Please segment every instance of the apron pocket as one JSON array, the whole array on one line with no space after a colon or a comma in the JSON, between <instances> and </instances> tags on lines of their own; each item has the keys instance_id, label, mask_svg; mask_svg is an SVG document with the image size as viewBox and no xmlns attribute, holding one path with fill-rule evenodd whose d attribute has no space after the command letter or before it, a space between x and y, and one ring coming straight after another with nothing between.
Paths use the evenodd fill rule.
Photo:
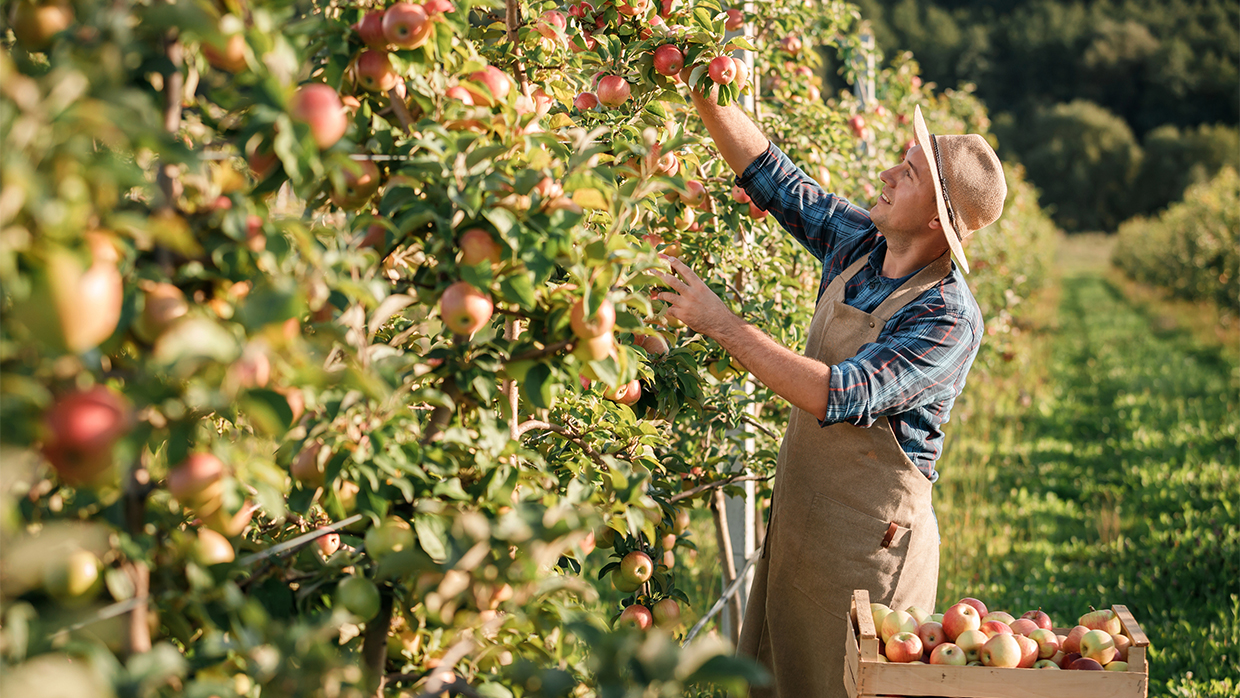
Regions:
<instances>
[{"instance_id":1,"label":"apron pocket","mask_svg":"<svg viewBox=\"0 0 1240 698\"><path fill-rule=\"evenodd\" d=\"M801 530L792 576L792 586L827 612L842 618L848 616L852 591L859 589L868 590L872 601L886 603L893 598L910 545L911 529L866 514L819 493L814 498Z\"/></svg>"}]
</instances>

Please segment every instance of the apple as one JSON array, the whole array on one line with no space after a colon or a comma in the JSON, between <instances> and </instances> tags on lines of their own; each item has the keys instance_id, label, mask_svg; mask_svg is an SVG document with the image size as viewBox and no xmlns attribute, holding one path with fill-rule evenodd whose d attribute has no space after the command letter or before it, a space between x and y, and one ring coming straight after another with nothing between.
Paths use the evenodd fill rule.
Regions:
<instances>
[{"instance_id":1,"label":"apple","mask_svg":"<svg viewBox=\"0 0 1240 698\"><path fill-rule=\"evenodd\" d=\"M449 88L445 91L444 96L461 102L467 106L474 106L475 104L471 92L461 85L457 85Z\"/></svg>"},{"instance_id":2,"label":"apple","mask_svg":"<svg viewBox=\"0 0 1240 698\"><path fill-rule=\"evenodd\" d=\"M965 666L967 662L966 652L955 644L945 642L934 647L929 656L929 663L933 665Z\"/></svg>"},{"instance_id":3,"label":"apple","mask_svg":"<svg viewBox=\"0 0 1240 698\"><path fill-rule=\"evenodd\" d=\"M590 339L612 333L615 323L615 309L613 303L606 298L602 299L594 313L588 317L585 299L581 298L575 302L570 312L570 325L575 336L582 339Z\"/></svg>"},{"instance_id":4,"label":"apple","mask_svg":"<svg viewBox=\"0 0 1240 698\"><path fill-rule=\"evenodd\" d=\"M1010 614L1003 611L993 611L983 615L982 620L983 623L990 621L997 621L1009 626L1014 622L1015 618Z\"/></svg>"},{"instance_id":5,"label":"apple","mask_svg":"<svg viewBox=\"0 0 1240 698\"><path fill-rule=\"evenodd\" d=\"M411 526L405 519L395 516L388 516L378 525L368 530L365 535L364 540L366 551L373 559L379 560L394 553L410 550L414 547L415 537Z\"/></svg>"},{"instance_id":6,"label":"apple","mask_svg":"<svg viewBox=\"0 0 1240 698\"><path fill-rule=\"evenodd\" d=\"M684 67L684 56L680 49L674 45L670 44L666 44L661 46L654 51L654 67L657 72L665 76L673 76L679 73Z\"/></svg>"},{"instance_id":7,"label":"apple","mask_svg":"<svg viewBox=\"0 0 1240 698\"><path fill-rule=\"evenodd\" d=\"M613 390L606 391L603 397L621 404L631 406L640 400L641 394L640 382L635 379L625 384L619 386Z\"/></svg>"},{"instance_id":8,"label":"apple","mask_svg":"<svg viewBox=\"0 0 1240 698\"><path fill-rule=\"evenodd\" d=\"M659 15L665 19L678 9L679 0L660 0Z\"/></svg>"},{"instance_id":9,"label":"apple","mask_svg":"<svg viewBox=\"0 0 1240 698\"><path fill-rule=\"evenodd\" d=\"M609 75L600 79L597 88L597 98L602 105L610 107L618 107L628 100L631 94L631 88L629 84L623 77L616 75Z\"/></svg>"},{"instance_id":10,"label":"apple","mask_svg":"<svg viewBox=\"0 0 1240 698\"><path fill-rule=\"evenodd\" d=\"M939 622L927 621L920 624L917 628L917 633L922 642L925 652L931 652L938 646L946 642L946 636L942 626Z\"/></svg>"},{"instance_id":11,"label":"apple","mask_svg":"<svg viewBox=\"0 0 1240 698\"><path fill-rule=\"evenodd\" d=\"M738 58L732 58L736 72L735 82L738 89L742 89L748 84L749 78L749 68L746 62Z\"/></svg>"},{"instance_id":12,"label":"apple","mask_svg":"<svg viewBox=\"0 0 1240 698\"><path fill-rule=\"evenodd\" d=\"M750 203L752 199L744 189L736 185L732 187L731 193L732 197L735 202L744 204L746 203Z\"/></svg>"},{"instance_id":13,"label":"apple","mask_svg":"<svg viewBox=\"0 0 1240 698\"><path fill-rule=\"evenodd\" d=\"M1097 661L1091 658L1085 657L1081 657L1076 659L1067 667L1072 670L1096 670L1094 671L1104 670L1104 667Z\"/></svg>"},{"instance_id":14,"label":"apple","mask_svg":"<svg viewBox=\"0 0 1240 698\"><path fill-rule=\"evenodd\" d=\"M1112 634L1114 645L1116 649L1116 658L1119 660L1127 661L1129 649L1131 645L1131 640L1128 636L1121 634Z\"/></svg>"},{"instance_id":15,"label":"apple","mask_svg":"<svg viewBox=\"0 0 1240 698\"><path fill-rule=\"evenodd\" d=\"M235 510L221 502L213 508L207 506L198 507L197 511L204 525L228 537L234 537L242 534L251 521L257 506L249 502L243 502Z\"/></svg>"},{"instance_id":16,"label":"apple","mask_svg":"<svg viewBox=\"0 0 1240 698\"><path fill-rule=\"evenodd\" d=\"M217 69L232 73L239 73L247 67L246 56L246 42L243 34L236 33L223 38L222 43L204 41L201 45L201 49L209 64Z\"/></svg>"},{"instance_id":17,"label":"apple","mask_svg":"<svg viewBox=\"0 0 1240 698\"><path fill-rule=\"evenodd\" d=\"M307 124L318 147L324 150L329 148L341 139L347 130L349 122L339 95L331 86L320 83L309 83L298 88L290 103L290 115L296 121Z\"/></svg>"},{"instance_id":18,"label":"apple","mask_svg":"<svg viewBox=\"0 0 1240 698\"><path fill-rule=\"evenodd\" d=\"M471 228L463 233L458 242L461 252L461 263L467 266L474 266L488 261L493 268L501 262L501 248L488 231L478 228Z\"/></svg>"},{"instance_id":19,"label":"apple","mask_svg":"<svg viewBox=\"0 0 1240 698\"><path fill-rule=\"evenodd\" d=\"M583 362L600 361L612 355L615 351L614 336L610 333L577 342L573 350L573 355Z\"/></svg>"},{"instance_id":20,"label":"apple","mask_svg":"<svg viewBox=\"0 0 1240 698\"><path fill-rule=\"evenodd\" d=\"M946 636L950 641L955 642L962 633L969 630L976 630L980 628L981 618L977 609L968 603L962 602L949 608L944 614L942 622Z\"/></svg>"},{"instance_id":21,"label":"apple","mask_svg":"<svg viewBox=\"0 0 1240 698\"><path fill-rule=\"evenodd\" d=\"M49 46L53 37L71 26L75 18L73 10L68 2L37 3L33 0L19 0L13 10L11 26L18 43L28 51L39 51Z\"/></svg>"},{"instance_id":22,"label":"apple","mask_svg":"<svg viewBox=\"0 0 1240 698\"><path fill-rule=\"evenodd\" d=\"M710 61L708 65L708 74L715 83L722 85L730 84L736 77L736 69L735 62L728 56L718 56Z\"/></svg>"},{"instance_id":23,"label":"apple","mask_svg":"<svg viewBox=\"0 0 1240 698\"><path fill-rule=\"evenodd\" d=\"M916 622L920 625L928 619L930 612L915 605L907 608L906 612L913 616Z\"/></svg>"},{"instance_id":24,"label":"apple","mask_svg":"<svg viewBox=\"0 0 1240 698\"><path fill-rule=\"evenodd\" d=\"M595 94L590 92L582 92L575 97L573 104L574 108L584 111L596 108L599 104L599 100Z\"/></svg>"},{"instance_id":25,"label":"apple","mask_svg":"<svg viewBox=\"0 0 1240 698\"><path fill-rule=\"evenodd\" d=\"M1014 635L1008 634L998 634L986 641L981 650L980 657L984 666L1008 668L1015 668L1020 664L1022 657L1022 650Z\"/></svg>"},{"instance_id":26,"label":"apple","mask_svg":"<svg viewBox=\"0 0 1240 698\"><path fill-rule=\"evenodd\" d=\"M427 0L423 4L423 8L431 19L437 21L443 21L442 14L455 13L455 5L449 0Z\"/></svg>"},{"instance_id":27,"label":"apple","mask_svg":"<svg viewBox=\"0 0 1240 698\"><path fill-rule=\"evenodd\" d=\"M365 45L373 49L385 49L388 42L383 29L383 22L386 11L370 11L362 19L351 27L357 32L360 38Z\"/></svg>"},{"instance_id":28,"label":"apple","mask_svg":"<svg viewBox=\"0 0 1240 698\"><path fill-rule=\"evenodd\" d=\"M644 606L639 604L635 604L625 608L617 620L618 627L625 627L634 628L640 630L646 630L650 628L654 622L652 612Z\"/></svg>"},{"instance_id":29,"label":"apple","mask_svg":"<svg viewBox=\"0 0 1240 698\"><path fill-rule=\"evenodd\" d=\"M211 453L199 452L190 455L167 475L167 488L172 496L185 506L198 508L203 505L216 502L222 497L224 484L225 467L222 461Z\"/></svg>"},{"instance_id":30,"label":"apple","mask_svg":"<svg viewBox=\"0 0 1240 698\"><path fill-rule=\"evenodd\" d=\"M885 642L884 653L890 662L897 663L909 663L920 659L923 652L922 642L918 635L912 632L903 631L895 634Z\"/></svg>"},{"instance_id":31,"label":"apple","mask_svg":"<svg viewBox=\"0 0 1240 698\"><path fill-rule=\"evenodd\" d=\"M35 288L27 305L15 308L26 326L40 339L58 348L68 349L71 353L81 353L96 347L114 333L120 319L124 297L123 281L117 263L116 248L99 235L99 243L92 244L92 264L85 268L79 256L58 247L49 251L44 273L35 275ZM53 312L48 312L48 297Z\"/></svg>"},{"instance_id":32,"label":"apple","mask_svg":"<svg viewBox=\"0 0 1240 698\"><path fill-rule=\"evenodd\" d=\"M512 81L508 75L494 66L487 66L483 69L470 74L467 82L462 84L472 95L475 104L490 107L506 100L512 89Z\"/></svg>"},{"instance_id":33,"label":"apple","mask_svg":"<svg viewBox=\"0 0 1240 698\"><path fill-rule=\"evenodd\" d=\"M675 627L680 622L681 612L678 604L674 599L666 598L655 603L652 608L653 620L658 627L667 628Z\"/></svg>"},{"instance_id":34,"label":"apple","mask_svg":"<svg viewBox=\"0 0 1240 698\"><path fill-rule=\"evenodd\" d=\"M64 557L49 561L43 572L43 584L46 591L63 604L76 605L87 602L94 598L102 588L101 571L102 564L96 555L88 550L77 548L70 552Z\"/></svg>"},{"instance_id":35,"label":"apple","mask_svg":"<svg viewBox=\"0 0 1240 698\"><path fill-rule=\"evenodd\" d=\"M341 547L341 540L339 534L325 527L320 527L320 531L328 531L315 540L317 548L324 558L330 557Z\"/></svg>"},{"instance_id":36,"label":"apple","mask_svg":"<svg viewBox=\"0 0 1240 698\"><path fill-rule=\"evenodd\" d=\"M1122 626L1118 616L1113 609L1108 609L1104 610L1096 610L1085 614L1078 619L1078 624L1092 630L1093 629L1102 630L1111 634L1118 634L1122 632Z\"/></svg>"},{"instance_id":37,"label":"apple","mask_svg":"<svg viewBox=\"0 0 1240 698\"><path fill-rule=\"evenodd\" d=\"M649 0L616 0L615 4L617 11L621 14L629 16L636 16L644 14L649 6Z\"/></svg>"},{"instance_id":38,"label":"apple","mask_svg":"<svg viewBox=\"0 0 1240 698\"><path fill-rule=\"evenodd\" d=\"M392 66L389 55L386 51L366 49L359 54L355 66L355 70L359 84L368 91L385 93L396 85L399 78Z\"/></svg>"},{"instance_id":39,"label":"apple","mask_svg":"<svg viewBox=\"0 0 1240 698\"><path fill-rule=\"evenodd\" d=\"M380 594L375 584L366 578L357 576L347 576L339 583L336 590L335 598L342 608L362 620L369 620L377 614L380 606Z\"/></svg>"},{"instance_id":40,"label":"apple","mask_svg":"<svg viewBox=\"0 0 1240 698\"><path fill-rule=\"evenodd\" d=\"M673 521L673 531L677 536L681 535L687 531L691 522L691 513L686 506L676 510Z\"/></svg>"},{"instance_id":41,"label":"apple","mask_svg":"<svg viewBox=\"0 0 1240 698\"><path fill-rule=\"evenodd\" d=\"M887 615L891 613L892 609L886 605L881 603L871 602L870 607L876 632L881 632L882 624Z\"/></svg>"},{"instance_id":42,"label":"apple","mask_svg":"<svg viewBox=\"0 0 1240 698\"><path fill-rule=\"evenodd\" d=\"M199 560L208 566L233 562L235 558L235 549L224 535L209 528L202 528L198 530L195 551Z\"/></svg>"},{"instance_id":43,"label":"apple","mask_svg":"<svg viewBox=\"0 0 1240 698\"><path fill-rule=\"evenodd\" d=\"M916 633L917 624L914 618L907 611L893 610L884 617L879 633L884 643L888 641L895 635L902 632Z\"/></svg>"},{"instance_id":44,"label":"apple","mask_svg":"<svg viewBox=\"0 0 1240 698\"><path fill-rule=\"evenodd\" d=\"M989 637L1001 634L1013 634L1011 627L1001 621L995 620L988 620L981 623L979 629Z\"/></svg>"},{"instance_id":45,"label":"apple","mask_svg":"<svg viewBox=\"0 0 1240 698\"><path fill-rule=\"evenodd\" d=\"M363 160L359 161L350 161L349 165L343 168L343 177L342 188L333 190L330 199L334 205L342 209L354 210L362 206L379 190L381 174L377 166L372 160Z\"/></svg>"},{"instance_id":46,"label":"apple","mask_svg":"<svg viewBox=\"0 0 1240 698\"><path fill-rule=\"evenodd\" d=\"M779 43L781 48L786 52L795 55L801 50L803 43L799 37L794 35L789 35L781 39Z\"/></svg>"},{"instance_id":47,"label":"apple","mask_svg":"<svg viewBox=\"0 0 1240 698\"><path fill-rule=\"evenodd\" d=\"M588 16L594 14L594 7L588 2L583 1L570 6L568 11L569 15L580 20L584 20Z\"/></svg>"},{"instance_id":48,"label":"apple","mask_svg":"<svg viewBox=\"0 0 1240 698\"><path fill-rule=\"evenodd\" d=\"M1038 628L1027 636L1039 645L1039 658L1046 659L1052 657L1060 649L1060 641L1058 637L1052 630L1044 628Z\"/></svg>"},{"instance_id":49,"label":"apple","mask_svg":"<svg viewBox=\"0 0 1240 698\"><path fill-rule=\"evenodd\" d=\"M1040 647L1038 643L1027 636L1013 634L1021 650L1021 658L1018 667L1023 668L1031 668L1035 662L1039 659L1040 651Z\"/></svg>"},{"instance_id":50,"label":"apple","mask_svg":"<svg viewBox=\"0 0 1240 698\"><path fill-rule=\"evenodd\" d=\"M397 2L387 9L382 22L383 33L388 43L403 49L419 48L426 43L433 27L423 6L407 2Z\"/></svg>"},{"instance_id":51,"label":"apple","mask_svg":"<svg viewBox=\"0 0 1240 698\"><path fill-rule=\"evenodd\" d=\"M1080 641L1084 634L1090 629L1082 625L1077 625L1070 631L1061 644L1061 648L1066 653L1071 653L1078 652L1080 648Z\"/></svg>"},{"instance_id":52,"label":"apple","mask_svg":"<svg viewBox=\"0 0 1240 698\"><path fill-rule=\"evenodd\" d=\"M1041 659L1034 663L1033 668L1040 669L1060 669L1059 665L1054 661L1050 659Z\"/></svg>"},{"instance_id":53,"label":"apple","mask_svg":"<svg viewBox=\"0 0 1240 698\"><path fill-rule=\"evenodd\" d=\"M1080 640L1080 652L1083 657L1093 659L1103 666L1115 658L1116 652L1113 639L1110 633L1104 630L1093 629L1085 633Z\"/></svg>"},{"instance_id":54,"label":"apple","mask_svg":"<svg viewBox=\"0 0 1240 698\"><path fill-rule=\"evenodd\" d=\"M749 204L749 213L750 217L756 220L762 220L768 215L767 211L760 208L754 203L751 201Z\"/></svg>"},{"instance_id":55,"label":"apple","mask_svg":"<svg viewBox=\"0 0 1240 698\"><path fill-rule=\"evenodd\" d=\"M188 313L189 306L184 294L176 285L163 282L140 282L143 303L141 312L132 327L137 336L148 343L153 342L175 321Z\"/></svg>"},{"instance_id":56,"label":"apple","mask_svg":"<svg viewBox=\"0 0 1240 698\"><path fill-rule=\"evenodd\" d=\"M670 347L666 339L662 335L656 334L654 335L634 335L633 343L646 351L648 355L652 357L665 355L670 351Z\"/></svg>"},{"instance_id":57,"label":"apple","mask_svg":"<svg viewBox=\"0 0 1240 698\"><path fill-rule=\"evenodd\" d=\"M78 391L61 396L43 416L44 435L42 452L64 482L73 485L93 482L110 469L113 463L112 447L131 427L130 405L120 394L103 385L96 385L85 391Z\"/></svg>"},{"instance_id":58,"label":"apple","mask_svg":"<svg viewBox=\"0 0 1240 698\"><path fill-rule=\"evenodd\" d=\"M611 526L603 525L595 530L595 541L598 548L614 548L616 531Z\"/></svg>"},{"instance_id":59,"label":"apple","mask_svg":"<svg viewBox=\"0 0 1240 698\"><path fill-rule=\"evenodd\" d=\"M1081 657L1080 653L1076 652L1070 653L1060 653L1055 656L1059 657L1058 663L1061 669L1070 669L1072 664Z\"/></svg>"},{"instance_id":60,"label":"apple","mask_svg":"<svg viewBox=\"0 0 1240 698\"><path fill-rule=\"evenodd\" d=\"M966 654L968 661L980 661L981 649L989 639L986 635L979 630L973 629L962 632L955 640L955 644L959 646Z\"/></svg>"},{"instance_id":61,"label":"apple","mask_svg":"<svg viewBox=\"0 0 1240 698\"><path fill-rule=\"evenodd\" d=\"M864 117L860 115L855 115L849 119L847 123L856 137L863 137L866 125L866 121Z\"/></svg>"},{"instance_id":62,"label":"apple","mask_svg":"<svg viewBox=\"0 0 1240 698\"><path fill-rule=\"evenodd\" d=\"M1009 624L1014 634L1026 636L1030 636L1033 631L1042 629L1033 621L1029 619L1021 618L1014 620Z\"/></svg>"},{"instance_id":63,"label":"apple","mask_svg":"<svg viewBox=\"0 0 1240 698\"><path fill-rule=\"evenodd\" d=\"M562 36L567 26L565 15L556 9L543 12L535 28L538 33L548 39L557 39L557 37Z\"/></svg>"},{"instance_id":64,"label":"apple","mask_svg":"<svg viewBox=\"0 0 1240 698\"><path fill-rule=\"evenodd\" d=\"M611 575L613 586L619 591L630 594L638 590L641 586L641 582L633 582L625 578L620 569L614 569Z\"/></svg>"},{"instance_id":65,"label":"apple","mask_svg":"<svg viewBox=\"0 0 1240 698\"><path fill-rule=\"evenodd\" d=\"M927 622L936 622L941 624L943 619L943 613L934 613L927 617Z\"/></svg>"},{"instance_id":66,"label":"apple","mask_svg":"<svg viewBox=\"0 0 1240 698\"><path fill-rule=\"evenodd\" d=\"M311 488L322 486L325 482L326 475L325 468L325 462L330 456L330 452L323 449L323 441L315 440L300 451L290 465L290 475L299 482Z\"/></svg>"},{"instance_id":67,"label":"apple","mask_svg":"<svg viewBox=\"0 0 1240 698\"><path fill-rule=\"evenodd\" d=\"M1129 665L1127 661L1119 660L1115 660L1104 665L1104 670L1118 672L1129 672Z\"/></svg>"},{"instance_id":68,"label":"apple","mask_svg":"<svg viewBox=\"0 0 1240 698\"><path fill-rule=\"evenodd\" d=\"M690 180L685 183L685 190L679 194L681 202L689 206L696 207L700 205L705 201L706 195L705 187L702 182L695 180Z\"/></svg>"},{"instance_id":69,"label":"apple","mask_svg":"<svg viewBox=\"0 0 1240 698\"><path fill-rule=\"evenodd\" d=\"M726 9L727 17L725 28L728 31L739 31L744 25L745 20L743 11L734 8Z\"/></svg>"},{"instance_id":70,"label":"apple","mask_svg":"<svg viewBox=\"0 0 1240 698\"><path fill-rule=\"evenodd\" d=\"M621 560L620 572L622 577L631 584L643 584L649 580L653 572L653 564L651 559L646 553L639 551L632 551Z\"/></svg>"},{"instance_id":71,"label":"apple","mask_svg":"<svg viewBox=\"0 0 1240 698\"><path fill-rule=\"evenodd\" d=\"M494 310L492 301L489 295L480 291L466 281L459 281L452 284L445 290L440 299L440 311L443 322L453 333L467 336L471 336L488 323Z\"/></svg>"}]
</instances>

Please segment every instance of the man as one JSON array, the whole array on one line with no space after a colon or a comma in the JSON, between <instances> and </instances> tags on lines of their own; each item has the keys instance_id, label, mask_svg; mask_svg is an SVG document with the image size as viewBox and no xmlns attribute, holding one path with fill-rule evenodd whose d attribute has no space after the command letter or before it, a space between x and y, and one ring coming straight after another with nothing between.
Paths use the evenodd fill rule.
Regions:
<instances>
[{"instance_id":1,"label":"man","mask_svg":"<svg viewBox=\"0 0 1240 698\"><path fill-rule=\"evenodd\" d=\"M694 93L694 102L718 149L756 204L770 213L825 265L804 356L784 347L738 317L681 261L668 257L674 275L659 275L670 290L655 297L670 304L668 314L715 340L757 378L794 406L779 455L763 557L757 565L738 652L757 658L772 673L772 685L752 692L753 696L846 696L843 661L851 594L855 589L868 589L872 600L897 608L934 608L938 568L938 528L929 499L946 420L979 348L983 332L981 313L951 255L968 272L961 239L998 219L1007 193L1001 164L981 135L929 136L919 107L914 116L916 144L899 164L881 173L882 190L869 213L822 190L769 142L739 108L719 106Z\"/></svg>"}]
</instances>

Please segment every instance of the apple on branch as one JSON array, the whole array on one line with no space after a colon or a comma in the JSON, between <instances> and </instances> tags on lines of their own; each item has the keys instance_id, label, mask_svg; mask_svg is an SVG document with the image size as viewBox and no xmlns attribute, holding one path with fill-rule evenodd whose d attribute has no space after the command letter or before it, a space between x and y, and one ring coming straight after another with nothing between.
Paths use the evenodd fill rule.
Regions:
<instances>
[{"instance_id":1,"label":"apple on branch","mask_svg":"<svg viewBox=\"0 0 1240 698\"><path fill-rule=\"evenodd\" d=\"M616 75L607 75L600 79L597 88L597 99L602 105L615 108L620 106L628 100L631 94L631 86L623 77Z\"/></svg>"},{"instance_id":2,"label":"apple on branch","mask_svg":"<svg viewBox=\"0 0 1240 698\"><path fill-rule=\"evenodd\" d=\"M440 309L443 322L453 333L470 337L489 322L494 310L493 304L489 295L480 291L466 281L458 281L449 286L440 298Z\"/></svg>"},{"instance_id":3,"label":"apple on branch","mask_svg":"<svg viewBox=\"0 0 1240 698\"><path fill-rule=\"evenodd\" d=\"M388 43L402 49L415 49L424 45L429 39L433 26L423 6L408 2L397 2L388 8L383 18L382 27L384 35Z\"/></svg>"},{"instance_id":4,"label":"apple on branch","mask_svg":"<svg viewBox=\"0 0 1240 698\"><path fill-rule=\"evenodd\" d=\"M328 149L343 137L348 127L348 120L339 94L330 86L320 83L309 83L298 88L290 103L290 115L296 121L307 124L316 143L321 150Z\"/></svg>"},{"instance_id":5,"label":"apple on branch","mask_svg":"<svg viewBox=\"0 0 1240 698\"><path fill-rule=\"evenodd\" d=\"M618 627L625 627L634 628L640 630L646 630L650 628L654 622L652 612L644 606L639 604L634 604L624 609L617 621Z\"/></svg>"}]
</instances>

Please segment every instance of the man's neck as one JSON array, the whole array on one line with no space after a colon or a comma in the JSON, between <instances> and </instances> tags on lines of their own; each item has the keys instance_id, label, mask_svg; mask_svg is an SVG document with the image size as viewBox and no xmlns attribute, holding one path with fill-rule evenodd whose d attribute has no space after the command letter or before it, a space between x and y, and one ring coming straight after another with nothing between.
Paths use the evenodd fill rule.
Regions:
<instances>
[{"instance_id":1,"label":"man's neck","mask_svg":"<svg viewBox=\"0 0 1240 698\"><path fill-rule=\"evenodd\" d=\"M948 251L948 246L939 232L934 240L929 235L916 239L902 239L887 237L888 247L881 271L883 277L894 279L902 278L921 269Z\"/></svg>"}]
</instances>

